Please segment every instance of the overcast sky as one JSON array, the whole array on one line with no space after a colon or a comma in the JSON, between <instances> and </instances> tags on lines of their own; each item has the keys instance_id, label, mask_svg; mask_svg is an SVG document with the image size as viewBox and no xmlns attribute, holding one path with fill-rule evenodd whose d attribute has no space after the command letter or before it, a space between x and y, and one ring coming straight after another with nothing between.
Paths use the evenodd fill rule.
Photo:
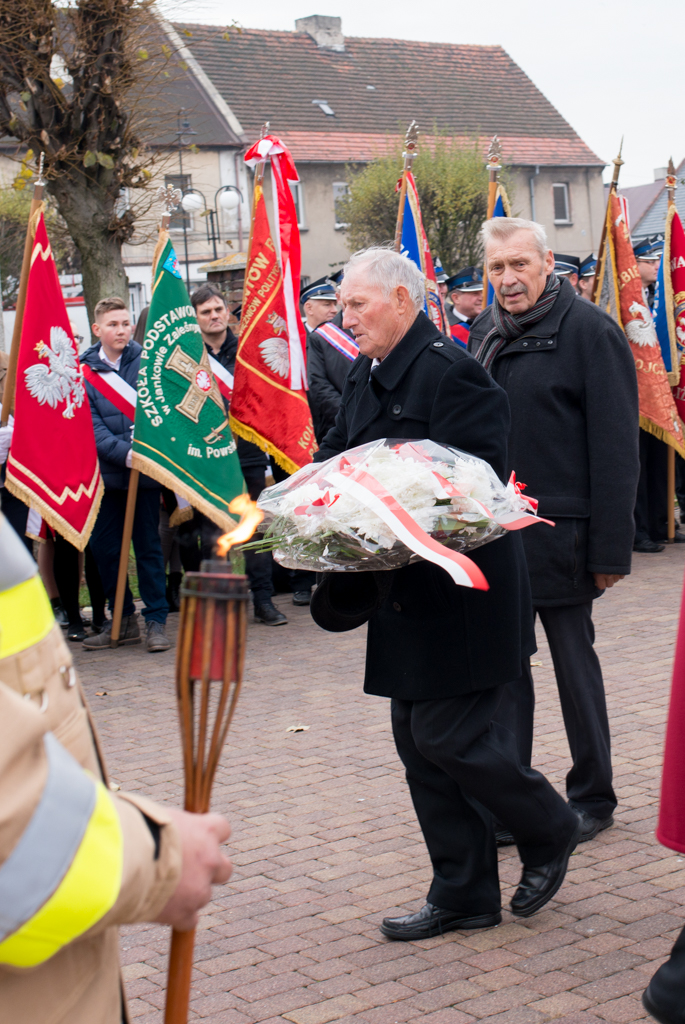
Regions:
<instances>
[{"instance_id":1,"label":"overcast sky","mask_svg":"<svg viewBox=\"0 0 685 1024\"><path fill-rule=\"evenodd\" d=\"M294 29L294 19L315 14L342 16L344 35L390 37L442 42L502 45L594 151L607 163L616 155L621 137L625 134L622 184L637 185L653 180L653 170L666 164L671 154L676 164L685 157L685 75L683 65L683 42L685 38L685 2L681 0L582 0L566 4L553 0L463 0L384 0L234 0L162 0L162 8L175 19L221 24L234 20L247 28Z\"/></svg>"}]
</instances>

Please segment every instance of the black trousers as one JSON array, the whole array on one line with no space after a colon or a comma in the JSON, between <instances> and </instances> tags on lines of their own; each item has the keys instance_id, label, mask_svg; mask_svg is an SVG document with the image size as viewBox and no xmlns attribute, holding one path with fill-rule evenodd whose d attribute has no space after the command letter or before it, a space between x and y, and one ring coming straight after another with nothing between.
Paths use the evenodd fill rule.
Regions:
<instances>
[{"instance_id":1,"label":"black trousers","mask_svg":"<svg viewBox=\"0 0 685 1024\"><path fill-rule=\"evenodd\" d=\"M80 577L79 566L79 552L73 545L58 533L55 533L54 564L54 573L61 601L67 613L70 626L82 625L79 604ZM101 626L106 618L105 611L106 597L95 559L89 544L85 550L84 564L86 580L91 600L93 624Z\"/></svg>"},{"instance_id":2,"label":"black trousers","mask_svg":"<svg viewBox=\"0 0 685 1024\"><path fill-rule=\"evenodd\" d=\"M412 799L433 867L433 881L426 899L434 905L468 915L498 912L501 906L493 816L513 832L523 863L530 868L549 862L568 841L578 821L543 775L519 762L514 734L493 719L505 687L498 687L448 699L415 701L392 699L392 726L398 753L404 765Z\"/></svg>"},{"instance_id":3,"label":"black trousers","mask_svg":"<svg viewBox=\"0 0 685 1024\"><path fill-rule=\"evenodd\" d=\"M639 435L640 473L634 513L635 525L635 541L650 539L656 542L666 540L668 535L667 527L668 505L667 468L667 445L662 441L640 428Z\"/></svg>"},{"instance_id":4,"label":"black trousers","mask_svg":"<svg viewBox=\"0 0 685 1024\"><path fill-rule=\"evenodd\" d=\"M298 593L311 592L312 588L316 582L316 573L312 571L297 569L286 569L285 571L290 580L291 589L293 593ZM285 480L291 475L275 462L274 458L271 463L272 472L275 482L279 483Z\"/></svg>"},{"instance_id":5,"label":"black trousers","mask_svg":"<svg viewBox=\"0 0 685 1024\"><path fill-rule=\"evenodd\" d=\"M0 507L3 513L26 547L33 558L33 541L25 535L29 510L24 503L10 492L5 485L0 491Z\"/></svg>"},{"instance_id":6,"label":"black trousers","mask_svg":"<svg viewBox=\"0 0 685 1024\"><path fill-rule=\"evenodd\" d=\"M595 635L592 619L593 602L557 607L539 607L535 609L545 630L552 657L565 727L573 764L566 777L568 803L601 819L612 814L617 804L612 784L610 733L601 667L593 646ZM531 761L535 699L533 679L529 664L525 664L523 686L508 686L497 713L498 721L509 724L516 731L519 756L523 764L529 765Z\"/></svg>"}]
</instances>

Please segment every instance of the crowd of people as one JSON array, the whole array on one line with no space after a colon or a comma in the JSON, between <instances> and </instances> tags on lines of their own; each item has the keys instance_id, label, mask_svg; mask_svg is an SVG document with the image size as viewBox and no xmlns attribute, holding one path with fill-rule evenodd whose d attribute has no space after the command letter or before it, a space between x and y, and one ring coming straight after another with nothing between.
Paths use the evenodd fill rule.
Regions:
<instances>
[{"instance_id":1,"label":"crowd of people","mask_svg":"<svg viewBox=\"0 0 685 1024\"><path fill-rule=\"evenodd\" d=\"M612 825L617 804L612 782L611 740L601 668L594 646L593 602L630 573L632 550L656 554L664 549L667 499L659 443L640 430L635 363L624 333L592 300L596 260L551 253L541 224L516 218L498 218L483 224L485 265L494 300L483 310L483 271L474 265L438 278L449 318L449 334L441 333L424 312L425 281L415 264L385 247L354 254L342 272L307 285L300 298L308 337L309 397L319 449L315 462L382 438L429 439L480 456L505 482L513 470L539 502L538 513L552 524L507 535L471 553L490 586L486 592L456 586L441 568L425 560L385 573L323 573L289 570L281 582L324 630L343 631L368 623L365 691L390 699L393 734L433 869L425 904L418 912L383 920L380 931L391 940L421 940L444 932L494 926L502 920L496 846L516 844L523 869L510 909L525 918L545 907L563 883L572 852ZM84 562L94 612L91 633L85 637L73 593L81 572L77 553L60 556L61 540L54 538L53 576L66 612L67 636L92 651L109 649L111 621L104 617L104 602L113 605L131 459L131 421L87 382L105 493ZM167 651L166 617L175 605L180 575L212 555L219 528L198 512L178 527L168 525L175 499L152 480L141 476L133 540L148 652ZM538 615L549 642L571 756L565 800L531 764L535 695L530 666ZM141 348L124 301L105 297L95 308L94 343L82 357L94 373L113 371L135 387ZM205 346L232 373L238 347L221 290L206 283L191 295ZM270 554L249 552L244 559L257 622L276 626L288 619L273 603L277 573ZM180 910L169 883L133 913L123 910L111 923L154 918L176 924L184 911L190 921L201 901L196 893ZM284 473L253 444L237 442L246 487L255 500L269 478L283 479ZM660 256L659 239L650 239L635 250L648 305ZM163 819L152 805L141 808L159 858L160 835L177 836L189 827L183 820ZM651 1010L668 1006L683 939L652 989ZM215 851L223 826L211 821L204 880L222 880L229 869ZM138 644L143 640L132 594L126 590L120 644ZM25 536L26 515L2 492L3 512ZM13 571L23 586L34 577L29 562L14 558ZM37 643L61 644L53 630L45 628Z\"/></svg>"}]
</instances>

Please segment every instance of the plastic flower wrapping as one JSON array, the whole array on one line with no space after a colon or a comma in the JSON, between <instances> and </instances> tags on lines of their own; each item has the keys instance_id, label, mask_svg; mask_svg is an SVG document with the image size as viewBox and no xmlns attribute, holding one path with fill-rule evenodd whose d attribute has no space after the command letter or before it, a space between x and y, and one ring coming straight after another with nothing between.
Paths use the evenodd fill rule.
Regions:
<instances>
[{"instance_id":1,"label":"plastic flower wrapping","mask_svg":"<svg viewBox=\"0 0 685 1024\"><path fill-rule=\"evenodd\" d=\"M487 589L479 569L462 553L494 540L511 530L536 523L537 502L522 495L524 485L517 484L514 475L505 486L487 462L455 448L425 440L380 439L345 452L322 463L308 465L284 481L263 491L257 504L265 514L263 539L250 546L273 551L274 558L285 567L318 571L348 571L396 569L424 557L443 566L459 584Z\"/></svg>"}]
</instances>

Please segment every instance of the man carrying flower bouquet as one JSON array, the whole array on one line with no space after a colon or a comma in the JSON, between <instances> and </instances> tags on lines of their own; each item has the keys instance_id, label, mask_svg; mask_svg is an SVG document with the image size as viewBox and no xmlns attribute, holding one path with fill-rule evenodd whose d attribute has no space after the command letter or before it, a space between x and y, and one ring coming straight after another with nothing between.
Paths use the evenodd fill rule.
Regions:
<instances>
[{"instance_id":1,"label":"man carrying flower bouquet","mask_svg":"<svg viewBox=\"0 0 685 1024\"><path fill-rule=\"evenodd\" d=\"M426 560L387 572L327 572L312 598L312 615L320 626L336 632L368 623L365 692L390 697L394 737L432 863L433 877L425 905L419 912L382 921L381 931L391 939L416 940L451 930L487 927L501 922L501 907L493 815L514 833L523 865L522 879L510 905L514 915L527 917L545 905L559 889L580 833L579 821L542 774L519 763L515 735L492 721L506 687L518 681L535 646L529 584L520 536L511 532L469 554L490 584L487 591L457 587L445 570ZM414 264L388 249L372 248L353 255L345 269L342 288L343 326L353 334L360 350L345 383L338 415L314 459L319 463L356 446L383 438L432 441L455 447L487 461L502 481L506 478L509 411L505 393L470 355L444 338L423 312L424 279Z\"/></svg>"}]
</instances>

